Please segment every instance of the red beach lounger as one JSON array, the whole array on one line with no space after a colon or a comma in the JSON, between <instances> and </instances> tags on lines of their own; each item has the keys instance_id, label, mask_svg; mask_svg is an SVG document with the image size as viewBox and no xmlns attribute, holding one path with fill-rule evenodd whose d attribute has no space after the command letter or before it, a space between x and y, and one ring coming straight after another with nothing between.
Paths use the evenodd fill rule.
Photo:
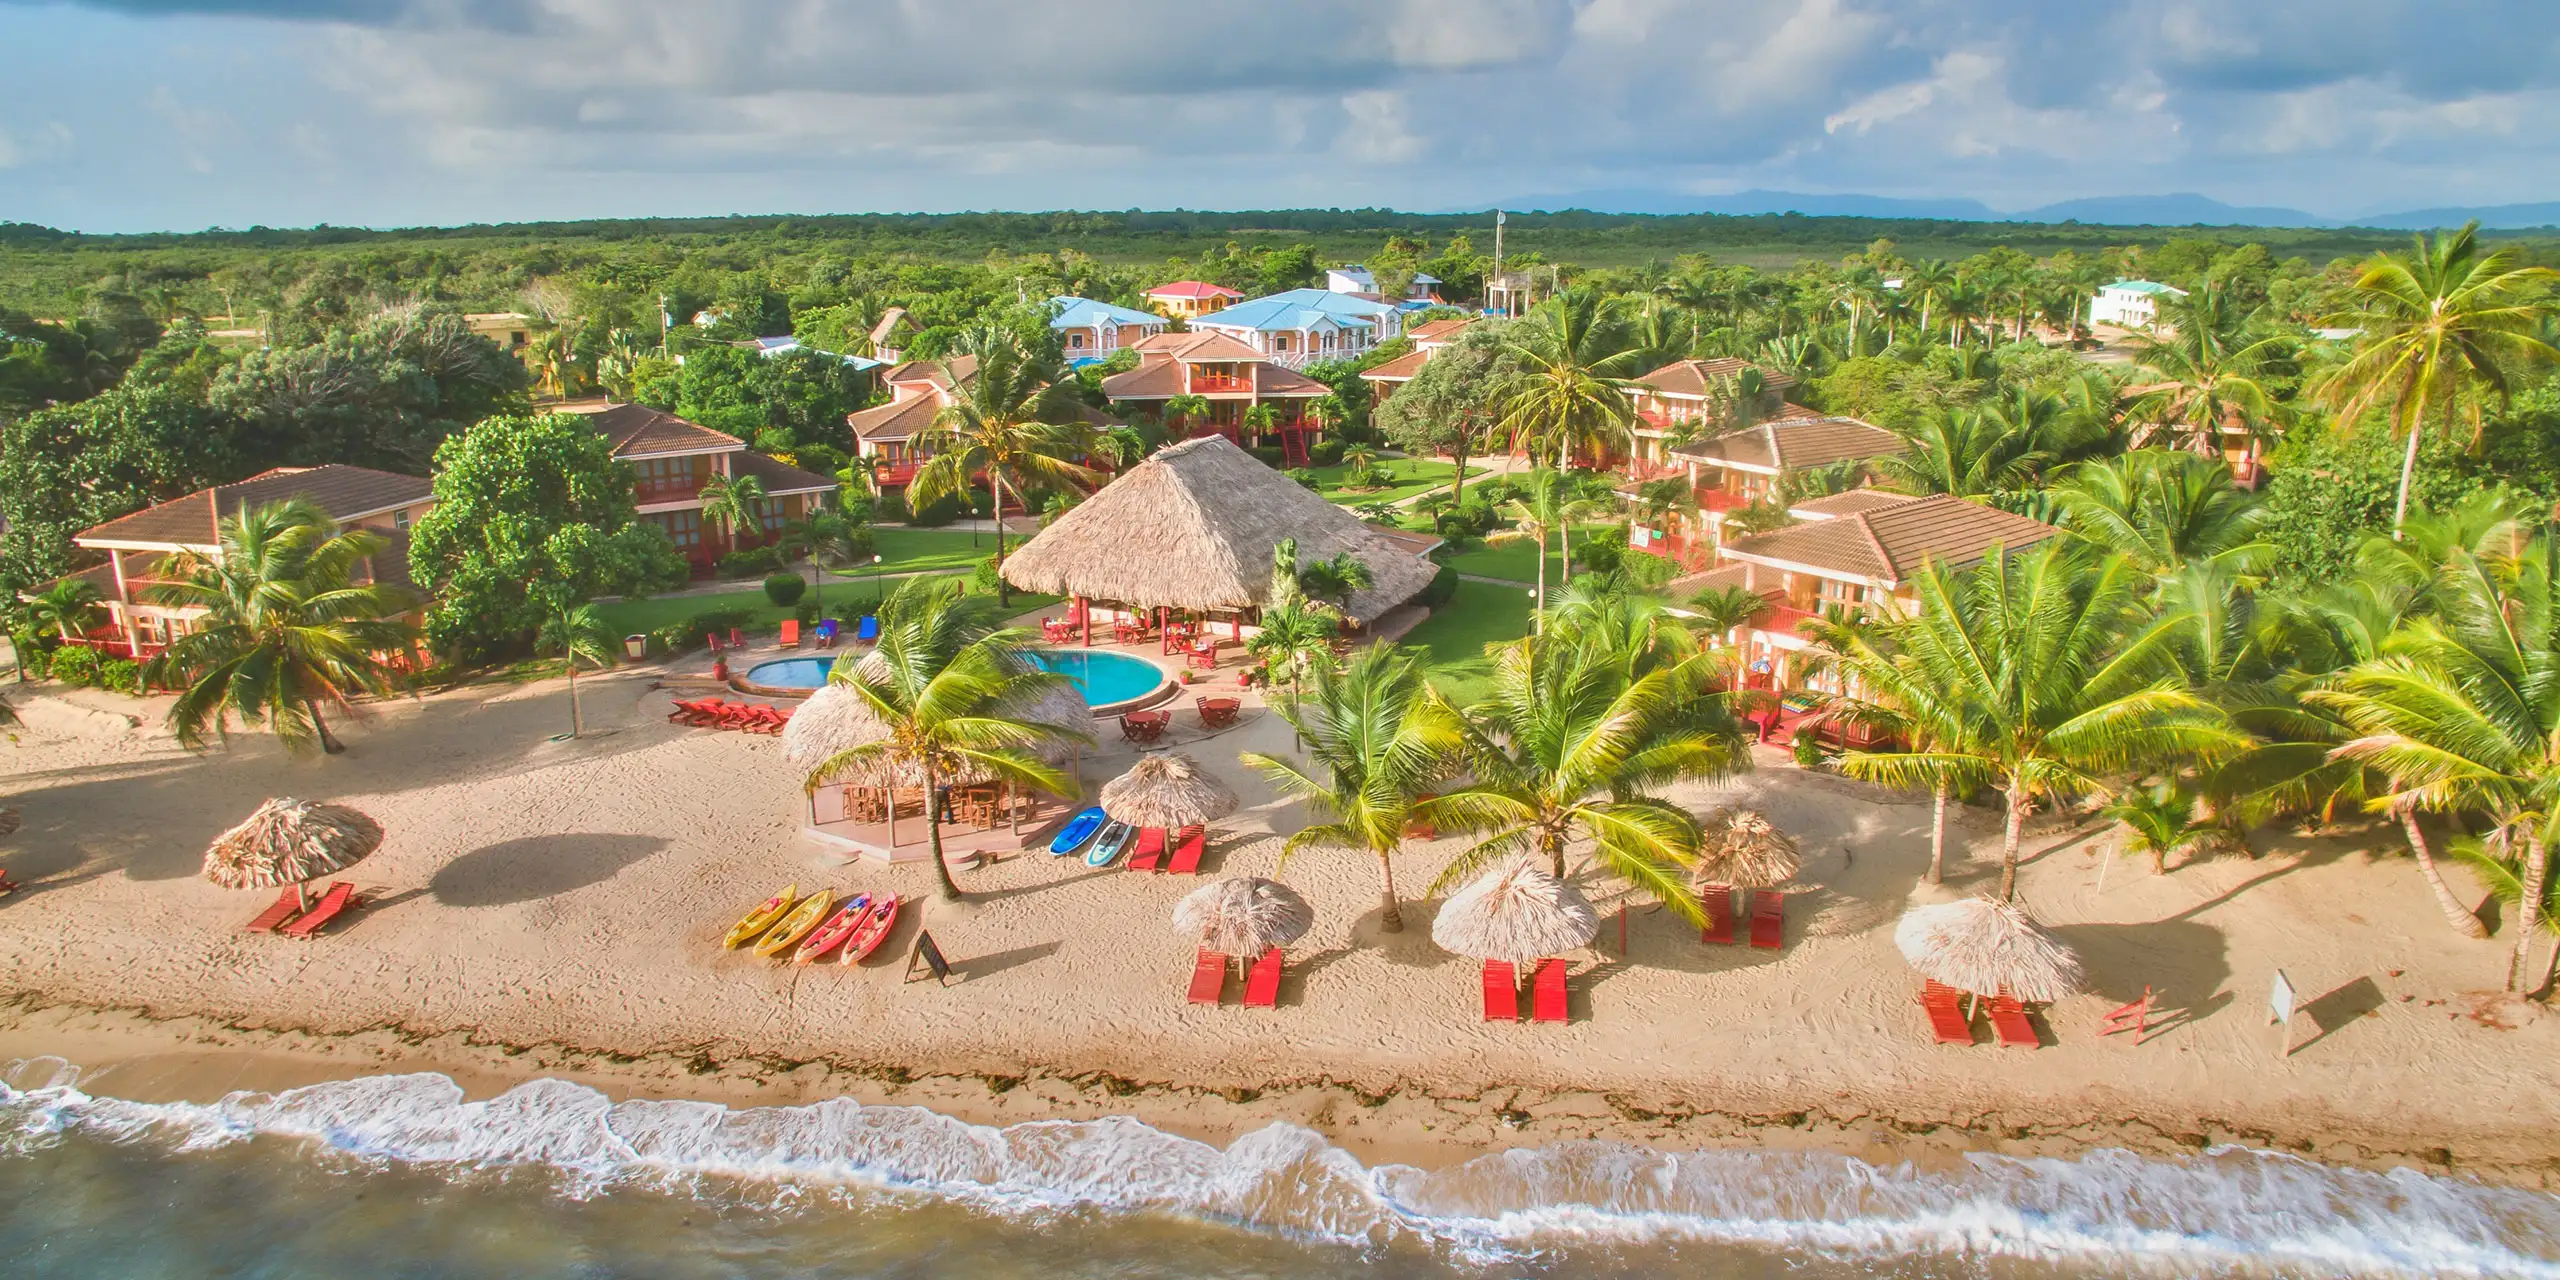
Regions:
<instances>
[{"instance_id":1,"label":"red beach lounger","mask_svg":"<svg viewBox=\"0 0 2560 1280\"><path fill-rule=\"evenodd\" d=\"M1484 1021L1517 1021L1519 1016L1517 972L1511 962L1485 960L1482 974Z\"/></svg>"},{"instance_id":2,"label":"red beach lounger","mask_svg":"<svg viewBox=\"0 0 2560 1280\"><path fill-rule=\"evenodd\" d=\"M2004 993L1995 996L1989 1003L1990 1018L2001 1047L2040 1047L2040 1041L2021 1003L2014 997Z\"/></svg>"},{"instance_id":3,"label":"red beach lounger","mask_svg":"<svg viewBox=\"0 0 2560 1280\"><path fill-rule=\"evenodd\" d=\"M728 642L728 648L742 650L746 647L742 629L734 627L729 631Z\"/></svg>"},{"instance_id":4,"label":"red beach lounger","mask_svg":"<svg viewBox=\"0 0 2560 1280\"><path fill-rule=\"evenodd\" d=\"M284 935L300 938L310 938L355 903L355 890L351 882L332 882L328 891L309 913L302 916L283 928Z\"/></svg>"},{"instance_id":5,"label":"red beach lounger","mask_svg":"<svg viewBox=\"0 0 2560 1280\"><path fill-rule=\"evenodd\" d=\"M1126 864L1128 870L1154 872L1165 850L1165 831L1160 828L1149 827L1138 830L1135 847Z\"/></svg>"},{"instance_id":6,"label":"red beach lounger","mask_svg":"<svg viewBox=\"0 0 2560 1280\"><path fill-rule=\"evenodd\" d=\"M245 926L245 931L253 933L271 933L302 909L300 897L293 887L284 889L277 900Z\"/></svg>"},{"instance_id":7,"label":"red beach lounger","mask_svg":"<svg viewBox=\"0 0 2560 1280\"><path fill-rule=\"evenodd\" d=\"M1735 940L1735 924L1731 888L1724 885L1707 885L1702 890L1702 902L1707 919L1702 931L1702 943L1732 944Z\"/></svg>"},{"instance_id":8,"label":"red beach lounger","mask_svg":"<svg viewBox=\"0 0 2560 1280\"><path fill-rule=\"evenodd\" d=\"M4 895L15 891L23 886L8 878L4 867L0 869L0 895Z\"/></svg>"},{"instance_id":9,"label":"red beach lounger","mask_svg":"<svg viewBox=\"0 0 2560 1280\"><path fill-rule=\"evenodd\" d=\"M1960 993L1933 979L1924 983L1921 1000L1937 1043L1971 1045L1975 1042L1972 1028L1962 1009Z\"/></svg>"},{"instance_id":10,"label":"red beach lounger","mask_svg":"<svg viewBox=\"0 0 2560 1280\"><path fill-rule=\"evenodd\" d=\"M1247 1007L1276 1008L1276 998L1283 971L1284 957L1280 948L1272 947L1252 965L1246 983L1243 1004Z\"/></svg>"},{"instance_id":11,"label":"red beach lounger","mask_svg":"<svg viewBox=\"0 0 2560 1280\"><path fill-rule=\"evenodd\" d=\"M1782 947L1783 912L1784 894L1773 891L1765 891L1754 894L1750 927L1750 945L1756 948L1775 949Z\"/></svg>"},{"instance_id":12,"label":"red beach lounger","mask_svg":"<svg viewBox=\"0 0 2560 1280\"><path fill-rule=\"evenodd\" d=\"M787 649L797 649L800 645L800 622L795 618L785 620L781 623L778 646Z\"/></svg>"},{"instance_id":13,"label":"red beach lounger","mask_svg":"<svg viewBox=\"0 0 2560 1280\"><path fill-rule=\"evenodd\" d=\"M1183 829L1167 869L1170 874L1198 875L1200 862L1205 850L1205 826L1194 824Z\"/></svg>"},{"instance_id":14,"label":"red beach lounger","mask_svg":"<svg viewBox=\"0 0 2560 1280\"><path fill-rule=\"evenodd\" d=\"M1568 1020L1567 962L1561 958L1550 958L1541 962L1533 980L1533 1021L1563 1023Z\"/></svg>"},{"instance_id":15,"label":"red beach lounger","mask_svg":"<svg viewBox=\"0 0 2560 1280\"><path fill-rule=\"evenodd\" d=\"M1222 999L1228 964L1228 956L1201 948L1197 954L1194 973L1188 992L1189 1003L1217 1005Z\"/></svg>"}]
</instances>

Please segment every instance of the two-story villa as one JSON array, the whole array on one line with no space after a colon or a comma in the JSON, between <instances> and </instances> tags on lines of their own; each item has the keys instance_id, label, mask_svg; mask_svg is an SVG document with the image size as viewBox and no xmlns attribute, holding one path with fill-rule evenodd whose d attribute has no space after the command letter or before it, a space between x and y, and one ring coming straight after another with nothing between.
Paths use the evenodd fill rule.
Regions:
<instances>
[{"instance_id":1,"label":"two-story villa","mask_svg":"<svg viewBox=\"0 0 2560 1280\"><path fill-rule=\"evenodd\" d=\"M1241 292L1202 281L1178 281L1153 287L1143 295L1144 300L1164 316L1191 319L1213 313L1245 297Z\"/></svg>"},{"instance_id":2,"label":"two-story villa","mask_svg":"<svg viewBox=\"0 0 2560 1280\"><path fill-rule=\"evenodd\" d=\"M1279 421L1272 427L1293 464L1304 464L1306 444L1319 426L1307 416L1307 405L1331 393L1327 386L1286 367L1226 334L1213 332L1160 335L1139 344L1140 366L1104 380L1102 390L1113 402L1159 407L1180 396L1198 396L1210 405L1206 419L1187 424L1193 432L1222 434L1239 443L1249 443L1256 430L1246 419L1251 410L1266 404L1276 407Z\"/></svg>"},{"instance_id":3,"label":"two-story villa","mask_svg":"<svg viewBox=\"0 0 2560 1280\"><path fill-rule=\"evenodd\" d=\"M848 415L848 425L855 439L857 456L875 460L874 480L883 490L904 489L927 455L923 444L937 416L976 375L977 357L963 354L949 361L948 371L942 362L917 360L898 365L882 376L890 401ZM956 387L951 379L955 372L960 380Z\"/></svg>"},{"instance_id":4,"label":"two-story villa","mask_svg":"<svg viewBox=\"0 0 2560 1280\"><path fill-rule=\"evenodd\" d=\"M1636 415L1632 461L1638 470L1672 466L1667 444L1673 438L1703 435L1735 424L1730 419L1742 374L1757 367L1744 359L1727 357L1675 361L1635 378L1630 395ZM1784 372L1761 371L1760 401L1751 407L1755 419L1776 416L1784 406L1783 393L1797 383Z\"/></svg>"},{"instance_id":5,"label":"two-story villa","mask_svg":"<svg viewBox=\"0 0 2560 1280\"><path fill-rule=\"evenodd\" d=\"M612 443L615 458L630 463L637 474L635 492L640 518L661 528L699 574L709 572L737 541L759 542L781 531L789 522L824 508L826 497L836 489L835 481L752 451L741 439L665 412L637 404L619 404L583 413L588 423ZM756 477L768 496L758 505L756 531L738 538L704 520L701 493L714 477Z\"/></svg>"},{"instance_id":6,"label":"two-story villa","mask_svg":"<svg viewBox=\"0 0 2560 1280\"><path fill-rule=\"evenodd\" d=\"M1693 565L1711 564L1728 516L1744 508L1776 500L1791 474L1848 463L1864 463L1903 452L1908 444L1900 435L1853 418L1816 416L1798 406L1787 405L1783 416L1670 449L1671 467L1654 471L1651 478L1677 477L1686 480L1699 509L1694 515L1676 511L1658 528L1641 516L1630 528L1630 544ZM1638 480L1620 491L1632 503L1640 497L1647 481Z\"/></svg>"},{"instance_id":7,"label":"two-story villa","mask_svg":"<svg viewBox=\"0 0 2560 1280\"><path fill-rule=\"evenodd\" d=\"M1361 377L1372 385L1373 400L1382 402L1403 385L1413 379L1435 351L1455 341L1458 334L1473 322L1474 317L1458 317L1429 321L1407 330L1406 335L1412 342L1413 351L1362 372Z\"/></svg>"},{"instance_id":8,"label":"two-story villa","mask_svg":"<svg viewBox=\"0 0 2560 1280\"><path fill-rule=\"evenodd\" d=\"M1165 318L1158 314L1063 294L1048 301L1055 310L1050 327L1060 334L1064 355L1072 368L1102 360L1117 351L1165 331Z\"/></svg>"},{"instance_id":9,"label":"two-story villa","mask_svg":"<svg viewBox=\"0 0 2560 1280\"><path fill-rule=\"evenodd\" d=\"M1191 322L1193 331L1222 333L1274 362L1293 369L1318 360L1351 358L1401 333L1401 313L1395 305L1361 295L1313 288L1292 290L1231 305L1214 314Z\"/></svg>"}]
</instances>

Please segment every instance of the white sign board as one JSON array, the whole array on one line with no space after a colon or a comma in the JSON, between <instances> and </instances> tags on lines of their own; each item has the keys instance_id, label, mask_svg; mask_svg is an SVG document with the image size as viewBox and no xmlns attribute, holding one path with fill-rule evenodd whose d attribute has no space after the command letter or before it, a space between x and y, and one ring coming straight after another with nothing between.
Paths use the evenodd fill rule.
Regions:
<instances>
[{"instance_id":1,"label":"white sign board","mask_svg":"<svg viewBox=\"0 0 2560 1280\"><path fill-rule=\"evenodd\" d=\"M2270 989L2269 1005L2274 1021L2280 1023L2289 1023L2296 1010L2296 992L2286 975L2280 969L2274 976Z\"/></svg>"}]
</instances>

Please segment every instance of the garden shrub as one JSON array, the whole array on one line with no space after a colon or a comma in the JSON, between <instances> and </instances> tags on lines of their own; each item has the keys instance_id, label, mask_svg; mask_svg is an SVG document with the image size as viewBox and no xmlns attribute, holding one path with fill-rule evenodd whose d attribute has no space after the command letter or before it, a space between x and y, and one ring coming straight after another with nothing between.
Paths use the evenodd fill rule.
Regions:
<instances>
[{"instance_id":1,"label":"garden shrub","mask_svg":"<svg viewBox=\"0 0 2560 1280\"><path fill-rule=\"evenodd\" d=\"M724 578L741 578L754 576L779 570L782 566L778 551L770 545L734 550L721 556L718 562L718 574Z\"/></svg>"},{"instance_id":2,"label":"garden shrub","mask_svg":"<svg viewBox=\"0 0 2560 1280\"><path fill-rule=\"evenodd\" d=\"M663 645L669 653L681 653L703 645L707 635L718 634L725 638L729 630L745 628L754 620L754 611L744 607L722 607L699 611L682 622L652 633L654 639Z\"/></svg>"},{"instance_id":3,"label":"garden shrub","mask_svg":"<svg viewBox=\"0 0 2560 1280\"><path fill-rule=\"evenodd\" d=\"M1341 460L1346 447L1345 442L1338 438L1327 437L1316 441L1309 446L1309 456L1313 464L1319 466L1330 466L1338 464Z\"/></svg>"},{"instance_id":4,"label":"garden shrub","mask_svg":"<svg viewBox=\"0 0 2560 1280\"><path fill-rule=\"evenodd\" d=\"M1795 731L1791 745L1794 762L1799 768L1812 769L1820 767L1828 757L1829 752L1814 729L1801 727Z\"/></svg>"},{"instance_id":5,"label":"garden shrub","mask_svg":"<svg viewBox=\"0 0 2560 1280\"><path fill-rule=\"evenodd\" d=\"M1282 468L1286 463L1286 455L1284 450L1277 446L1266 446L1256 445L1249 448L1251 455L1274 469Z\"/></svg>"},{"instance_id":6,"label":"garden shrub","mask_svg":"<svg viewBox=\"0 0 2560 1280\"><path fill-rule=\"evenodd\" d=\"M1668 557L1638 552L1622 556L1619 567L1630 585L1638 590L1651 591L1663 587L1679 574L1679 566Z\"/></svg>"},{"instance_id":7,"label":"garden shrub","mask_svg":"<svg viewBox=\"0 0 2560 1280\"><path fill-rule=\"evenodd\" d=\"M47 679L49 668L49 650L42 644L42 638L32 631L23 631L12 634L12 643L18 662L26 677L30 679Z\"/></svg>"},{"instance_id":8,"label":"garden shrub","mask_svg":"<svg viewBox=\"0 0 2560 1280\"><path fill-rule=\"evenodd\" d=\"M802 597L793 608L793 616L805 626L814 625L820 618L823 607L820 600L815 594Z\"/></svg>"},{"instance_id":9,"label":"garden shrub","mask_svg":"<svg viewBox=\"0 0 2560 1280\"><path fill-rule=\"evenodd\" d=\"M129 658L111 658L99 665L98 680L100 687L132 696L139 696L144 692L141 664Z\"/></svg>"},{"instance_id":10,"label":"garden shrub","mask_svg":"<svg viewBox=\"0 0 2560 1280\"><path fill-rule=\"evenodd\" d=\"M100 662L96 651L80 645L66 645L51 656L50 666L51 678L73 687L92 687L98 683Z\"/></svg>"},{"instance_id":11,"label":"garden shrub","mask_svg":"<svg viewBox=\"0 0 2560 1280\"><path fill-rule=\"evenodd\" d=\"M1312 491L1321 489L1317 478L1311 471L1304 469L1289 469L1283 473L1289 478L1303 487Z\"/></svg>"},{"instance_id":12,"label":"garden shrub","mask_svg":"<svg viewBox=\"0 0 2560 1280\"><path fill-rule=\"evenodd\" d=\"M1457 592L1461 580L1457 570L1446 564L1439 566L1434 576L1421 593L1419 599L1424 606L1435 610L1451 601Z\"/></svg>"},{"instance_id":13,"label":"garden shrub","mask_svg":"<svg viewBox=\"0 0 2560 1280\"><path fill-rule=\"evenodd\" d=\"M999 593L1002 583L995 557L991 554L979 562L971 571L968 583L968 590L975 594L992 595Z\"/></svg>"},{"instance_id":14,"label":"garden shrub","mask_svg":"<svg viewBox=\"0 0 2560 1280\"><path fill-rule=\"evenodd\" d=\"M765 596L774 605L787 607L797 603L807 591L808 583L796 573L786 571L772 573L763 580L762 589Z\"/></svg>"},{"instance_id":15,"label":"garden shrub","mask_svg":"<svg viewBox=\"0 0 2560 1280\"><path fill-rule=\"evenodd\" d=\"M911 526L921 528L937 528L947 526L973 509L956 497L945 495L925 504L921 509L910 507L907 522Z\"/></svg>"}]
</instances>

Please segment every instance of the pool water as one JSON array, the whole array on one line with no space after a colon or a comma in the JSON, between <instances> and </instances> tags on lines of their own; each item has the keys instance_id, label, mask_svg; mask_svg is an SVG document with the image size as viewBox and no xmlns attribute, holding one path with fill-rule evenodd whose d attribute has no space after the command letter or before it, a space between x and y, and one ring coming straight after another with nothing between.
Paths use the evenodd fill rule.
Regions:
<instances>
[{"instance_id":1,"label":"pool water","mask_svg":"<svg viewBox=\"0 0 2560 1280\"><path fill-rule=\"evenodd\" d=\"M1114 652L1031 650L1024 655L1035 667L1066 676L1091 706L1098 708L1145 698L1167 682L1164 672L1150 661ZM757 664L746 672L743 680L752 685L779 690L812 691L828 682L834 658L809 656L777 659Z\"/></svg>"}]
</instances>

